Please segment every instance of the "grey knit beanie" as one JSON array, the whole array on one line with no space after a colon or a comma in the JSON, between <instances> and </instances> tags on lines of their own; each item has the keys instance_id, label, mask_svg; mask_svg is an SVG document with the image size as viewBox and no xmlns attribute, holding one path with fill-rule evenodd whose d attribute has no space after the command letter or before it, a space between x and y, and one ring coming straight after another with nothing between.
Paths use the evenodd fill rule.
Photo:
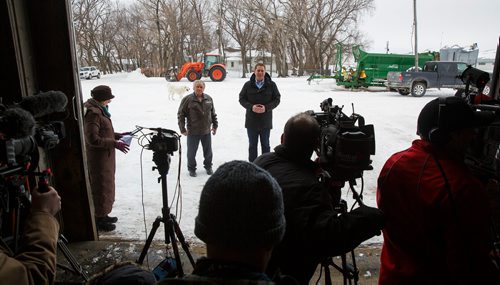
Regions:
<instances>
[{"instance_id":1,"label":"grey knit beanie","mask_svg":"<svg viewBox=\"0 0 500 285\"><path fill-rule=\"evenodd\" d=\"M207 181L202 191L199 204L199 211L195 221L195 235L207 244L211 244L237 248L270 248L280 242L285 232L285 223L283 199L280 186L272 176L265 170L251 163L244 161L232 161L221 165Z\"/></svg>"}]
</instances>

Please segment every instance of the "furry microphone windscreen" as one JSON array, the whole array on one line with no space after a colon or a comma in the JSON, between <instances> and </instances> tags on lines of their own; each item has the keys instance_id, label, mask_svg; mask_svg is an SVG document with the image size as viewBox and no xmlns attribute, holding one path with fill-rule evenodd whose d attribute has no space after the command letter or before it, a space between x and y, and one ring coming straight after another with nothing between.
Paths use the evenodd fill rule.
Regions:
<instances>
[{"instance_id":1,"label":"furry microphone windscreen","mask_svg":"<svg viewBox=\"0 0 500 285\"><path fill-rule=\"evenodd\" d=\"M49 114L56 112L65 112L68 101L66 96L63 92L59 91L47 91L31 96L26 97L19 103L16 105L26 110L32 114L36 118L42 117Z\"/></svg>"},{"instance_id":2,"label":"furry microphone windscreen","mask_svg":"<svg viewBox=\"0 0 500 285\"><path fill-rule=\"evenodd\" d=\"M0 118L0 131L4 134L6 138L12 138L16 139L23 138L34 135L34 132L36 123L33 117L29 112L19 108L10 108L5 111Z\"/></svg>"}]
</instances>

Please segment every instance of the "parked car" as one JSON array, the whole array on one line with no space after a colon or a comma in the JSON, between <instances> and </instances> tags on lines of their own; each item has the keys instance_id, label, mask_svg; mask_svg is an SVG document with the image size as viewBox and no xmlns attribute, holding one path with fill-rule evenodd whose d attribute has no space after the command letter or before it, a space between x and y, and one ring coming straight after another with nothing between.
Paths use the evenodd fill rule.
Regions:
<instances>
[{"instance_id":1,"label":"parked car","mask_svg":"<svg viewBox=\"0 0 500 285\"><path fill-rule=\"evenodd\" d=\"M81 67L80 70L79 75L80 79L84 79L82 78L88 79L92 79L93 77L100 78L101 74L100 70L96 67L94 66L90 66L88 67Z\"/></svg>"},{"instance_id":2,"label":"parked car","mask_svg":"<svg viewBox=\"0 0 500 285\"><path fill-rule=\"evenodd\" d=\"M467 67L467 64L462 62L440 61L427 61L421 71L417 72L413 71L401 72L388 72L386 86L391 90L395 89L402 95L406 95L410 94L415 97L419 97L423 96L428 88L453 88L458 89L466 87L460 78L463 72Z\"/></svg>"}]
</instances>

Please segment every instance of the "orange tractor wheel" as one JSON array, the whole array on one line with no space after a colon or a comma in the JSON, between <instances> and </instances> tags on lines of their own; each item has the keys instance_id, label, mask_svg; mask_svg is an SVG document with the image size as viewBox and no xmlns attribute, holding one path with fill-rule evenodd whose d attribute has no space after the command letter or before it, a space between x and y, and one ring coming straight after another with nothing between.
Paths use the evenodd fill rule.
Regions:
<instances>
[{"instance_id":1,"label":"orange tractor wheel","mask_svg":"<svg viewBox=\"0 0 500 285\"><path fill-rule=\"evenodd\" d=\"M192 82L196 80L201 78L201 74L197 72L194 70L190 70L187 74L187 76L186 76L189 81Z\"/></svg>"},{"instance_id":2,"label":"orange tractor wheel","mask_svg":"<svg viewBox=\"0 0 500 285\"><path fill-rule=\"evenodd\" d=\"M210 70L209 75L212 81L216 81L217 82L222 81L224 80L226 76L226 70L219 66L215 66Z\"/></svg>"}]
</instances>

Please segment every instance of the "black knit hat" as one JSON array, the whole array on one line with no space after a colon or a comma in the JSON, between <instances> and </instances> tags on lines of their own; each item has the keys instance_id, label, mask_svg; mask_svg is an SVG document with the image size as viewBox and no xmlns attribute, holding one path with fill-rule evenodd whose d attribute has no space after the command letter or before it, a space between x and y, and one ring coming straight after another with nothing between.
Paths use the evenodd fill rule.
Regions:
<instances>
[{"instance_id":1,"label":"black knit hat","mask_svg":"<svg viewBox=\"0 0 500 285\"><path fill-rule=\"evenodd\" d=\"M110 87L105 85L100 85L91 90L91 94L92 98L98 101L102 102L107 100L112 99L115 97L112 93Z\"/></svg>"},{"instance_id":2,"label":"black knit hat","mask_svg":"<svg viewBox=\"0 0 500 285\"><path fill-rule=\"evenodd\" d=\"M199 204L199 211L195 221L195 235L206 243L236 248L270 248L280 242L285 232L285 222L283 200L281 189L278 183L268 172L252 163L244 161L232 161L221 165L207 181L202 191Z\"/></svg>"},{"instance_id":3,"label":"black knit hat","mask_svg":"<svg viewBox=\"0 0 500 285\"><path fill-rule=\"evenodd\" d=\"M459 97L447 97L443 98L437 98L426 104L419 114L417 125L417 134L428 140L429 138L429 132L433 129L438 129L442 132L449 133L447 132L463 129L485 126L489 124L494 120L495 116L493 112L485 111L474 111L469 104Z\"/></svg>"}]
</instances>

